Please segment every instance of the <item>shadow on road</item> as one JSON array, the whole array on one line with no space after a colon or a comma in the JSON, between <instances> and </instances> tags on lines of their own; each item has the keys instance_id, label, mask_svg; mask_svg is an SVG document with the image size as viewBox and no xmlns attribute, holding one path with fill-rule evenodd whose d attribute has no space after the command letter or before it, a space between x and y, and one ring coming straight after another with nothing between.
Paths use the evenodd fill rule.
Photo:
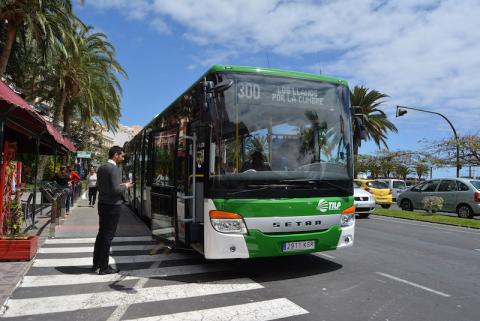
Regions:
<instances>
[{"instance_id":1,"label":"shadow on road","mask_svg":"<svg viewBox=\"0 0 480 321\"><path fill-rule=\"evenodd\" d=\"M296 255L296 256L265 258L233 261L229 263L233 270L243 273L258 282L265 282L282 280L300 278L315 275L329 273L342 268L342 265L314 255Z\"/></svg>"},{"instance_id":2,"label":"shadow on road","mask_svg":"<svg viewBox=\"0 0 480 321\"><path fill-rule=\"evenodd\" d=\"M341 269L342 265L314 255L301 255L282 257L263 258L228 260L206 260L196 253L191 253L191 258L189 255L185 258L177 260L165 261L160 264L160 268L170 267L171 268L176 266L180 267L195 264L219 266L223 267L213 273L209 272L194 272L186 274L176 275L168 275L150 276L149 279L158 279L189 283L192 282L204 282L224 280L235 278L250 278L258 282L265 282L292 279L328 273ZM63 266L55 269L64 274L79 274L92 273L89 267ZM152 262L141 262L143 263L121 264L117 265L123 273L127 273L131 270L136 269L147 269L151 266ZM129 290L122 288L114 288L118 285L114 283L112 288L116 290Z\"/></svg>"}]
</instances>

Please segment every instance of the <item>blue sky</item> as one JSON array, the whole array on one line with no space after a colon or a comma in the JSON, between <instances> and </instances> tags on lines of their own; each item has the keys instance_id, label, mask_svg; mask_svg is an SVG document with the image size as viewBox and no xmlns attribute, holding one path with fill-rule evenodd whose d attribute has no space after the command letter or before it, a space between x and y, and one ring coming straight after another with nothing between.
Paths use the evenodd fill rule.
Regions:
<instances>
[{"instance_id":1,"label":"blue sky","mask_svg":"<svg viewBox=\"0 0 480 321\"><path fill-rule=\"evenodd\" d=\"M395 108L397 104L427 109L445 114L452 122L460 134L478 134L480 95L480 31L478 19L480 15L480 0L453 1L407 0L397 1L375 0L304 1L272 0L174 0L86 0L83 6L76 5L75 10L85 23L106 34L117 50L117 58L129 75L128 80L122 80L123 94L121 123L127 125L144 125L167 106L213 64L249 65L325 74L340 77L349 81L350 86L362 85L390 95L382 107L399 129L399 134L390 134L388 141L391 150L406 149L415 151L426 147L418 141L440 139L452 136L451 129L441 117L411 111L403 118L395 119ZM364 142L359 153L375 153L377 146ZM435 171L441 175L453 175L453 171Z\"/></svg>"}]
</instances>

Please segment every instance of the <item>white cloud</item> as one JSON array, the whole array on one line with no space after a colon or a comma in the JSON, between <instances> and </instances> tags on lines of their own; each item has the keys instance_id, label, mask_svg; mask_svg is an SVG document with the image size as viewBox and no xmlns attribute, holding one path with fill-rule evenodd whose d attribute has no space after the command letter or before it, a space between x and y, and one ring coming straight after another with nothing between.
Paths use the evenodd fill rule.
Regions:
<instances>
[{"instance_id":1,"label":"white cloud","mask_svg":"<svg viewBox=\"0 0 480 321\"><path fill-rule=\"evenodd\" d=\"M480 30L478 21L480 14L480 0L452 0L405 0L400 1L370 0L317 1L313 0L203 0L136 0L101 0L94 3L96 7L115 8L124 11L128 17L148 17L161 33L172 29L173 25L168 26L165 21L175 25L187 40L207 48L208 57L193 57L191 68L211 61L220 62L228 58L255 54L264 50L285 57L296 57L308 54L319 54L329 59L303 68L313 71L342 76L350 80L350 84L362 84L389 94L391 104L403 104L435 109L452 116L453 121L469 128L478 124L477 109L480 99L480 58Z\"/></svg>"},{"instance_id":2,"label":"white cloud","mask_svg":"<svg viewBox=\"0 0 480 321\"><path fill-rule=\"evenodd\" d=\"M86 5L95 7L106 10L109 9L119 9L124 13L127 18L135 20L143 20L149 13L151 9L151 0L97 0L95 1L86 1Z\"/></svg>"},{"instance_id":3,"label":"white cloud","mask_svg":"<svg viewBox=\"0 0 480 321\"><path fill-rule=\"evenodd\" d=\"M162 34L171 34L172 32L168 26L163 20L159 18L156 18L152 20L151 25L153 28Z\"/></svg>"}]
</instances>

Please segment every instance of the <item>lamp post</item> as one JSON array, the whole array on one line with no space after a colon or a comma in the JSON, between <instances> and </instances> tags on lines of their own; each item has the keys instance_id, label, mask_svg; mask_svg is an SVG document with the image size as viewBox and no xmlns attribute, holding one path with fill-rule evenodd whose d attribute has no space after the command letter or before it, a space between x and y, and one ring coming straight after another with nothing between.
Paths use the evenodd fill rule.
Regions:
<instances>
[{"instance_id":1,"label":"lamp post","mask_svg":"<svg viewBox=\"0 0 480 321\"><path fill-rule=\"evenodd\" d=\"M419 111L438 115L445 119L448 123L452 129L453 131L456 142L456 176L458 179L460 170L459 153L459 139L456 131L453 125L449 120L447 117L440 113L421 109L403 106L397 105L396 108L396 117L400 117L406 114L407 110L406 109Z\"/></svg>"}]
</instances>

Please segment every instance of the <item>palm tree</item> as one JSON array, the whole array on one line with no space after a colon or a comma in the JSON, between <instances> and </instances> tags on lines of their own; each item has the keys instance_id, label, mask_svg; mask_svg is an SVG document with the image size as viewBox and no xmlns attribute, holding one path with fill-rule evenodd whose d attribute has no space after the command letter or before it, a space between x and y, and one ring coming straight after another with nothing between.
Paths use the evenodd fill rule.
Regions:
<instances>
[{"instance_id":1,"label":"palm tree","mask_svg":"<svg viewBox=\"0 0 480 321\"><path fill-rule=\"evenodd\" d=\"M0 57L0 77L4 74L6 70L13 45L17 36L18 30L28 31L33 38L37 39L38 43L45 49L49 47L60 46L64 39L64 31L68 26L72 20L72 5L70 0L5 0L0 3L0 21L5 24L5 40Z\"/></svg>"},{"instance_id":2,"label":"palm tree","mask_svg":"<svg viewBox=\"0 0 480 321\"><path fill-rule=\"evenodd\" d=\"M404 180L406 180L407 177L411 172L410 168L407 166L402 164L398 164L396 168L396 175Z\"/></svg>"},{"instance_id":3,"label":"palm tree","mask_svg":"<svg viewBox=\"0 0 480 321\"><path fill-rule=\"evenodd\" d=\"M57 123L63 113L64 132L68 132L72 116L80 120L88 120L97 115L104 122L108 129L116 129L120 115L120 95L122 90L117 74L127 77L126 73L114 57L115 53L113 46L106 39L106 35L99 33L91 33L91 27L86 27L77 23L72 32L72 40L66 44L67 54L56 66L57 74L56 84L57 92L53 122Z\"/></svg>"},{"instance_id":4,"label":"palm tree","mask_svg":"<svg viewBox=\"0 0 480 321\"><path fill-rule=\"evenodd\" d=\"M93 116L97 118L110 130L117 128L120 115L120 97L122 90L117 73L126 77L126 73L114 57L115 51L112 45L106 39L106 35L99 33L91 33L91 29L78 20L72 23L65 45L65 51L52 48L52 67L53 72L48 79L48 87L53 89L53 123L58 124L63 114L63 131L69 135L72 119L83 124L91 125ZM46 161L42 159L39 165L39 176L40 180Z\"/></svg>"},{"instance_id":5,"label":"palm tree","mask_svg":"<svg viewBox=\"0 0 480 321\"><path fill-rule=\"evenodd\" d=\"M367 135L367 140L373 140L379 148L383 144L388 150L388 146L386 140L388 131L398 132L398 131L395 125L387 119L387 115L380 109L378 107L383 103L382 98L383 99L389 96L374 90L370 90L362 86L355 86L353 91L350 91L351 106L359 106L364 119L364 124ZM358 150L361 143L361 138L358 133L354 130L354 157L356 158L358 154ZM354 120L353 125L354 129L357 125Z\"/></svg>"},{"instance_id":6,"label":"palm tree","mask_svg":"<svg viewBox=\"0 0 480 321\"><path fill-rule=\"evenodd\" d=\"M428 174L429 170L429 166L425 163L423 162L421 162L416 165L415 169L419 180L421 180L422 176Z\"/></svg>"}]
</instances>

